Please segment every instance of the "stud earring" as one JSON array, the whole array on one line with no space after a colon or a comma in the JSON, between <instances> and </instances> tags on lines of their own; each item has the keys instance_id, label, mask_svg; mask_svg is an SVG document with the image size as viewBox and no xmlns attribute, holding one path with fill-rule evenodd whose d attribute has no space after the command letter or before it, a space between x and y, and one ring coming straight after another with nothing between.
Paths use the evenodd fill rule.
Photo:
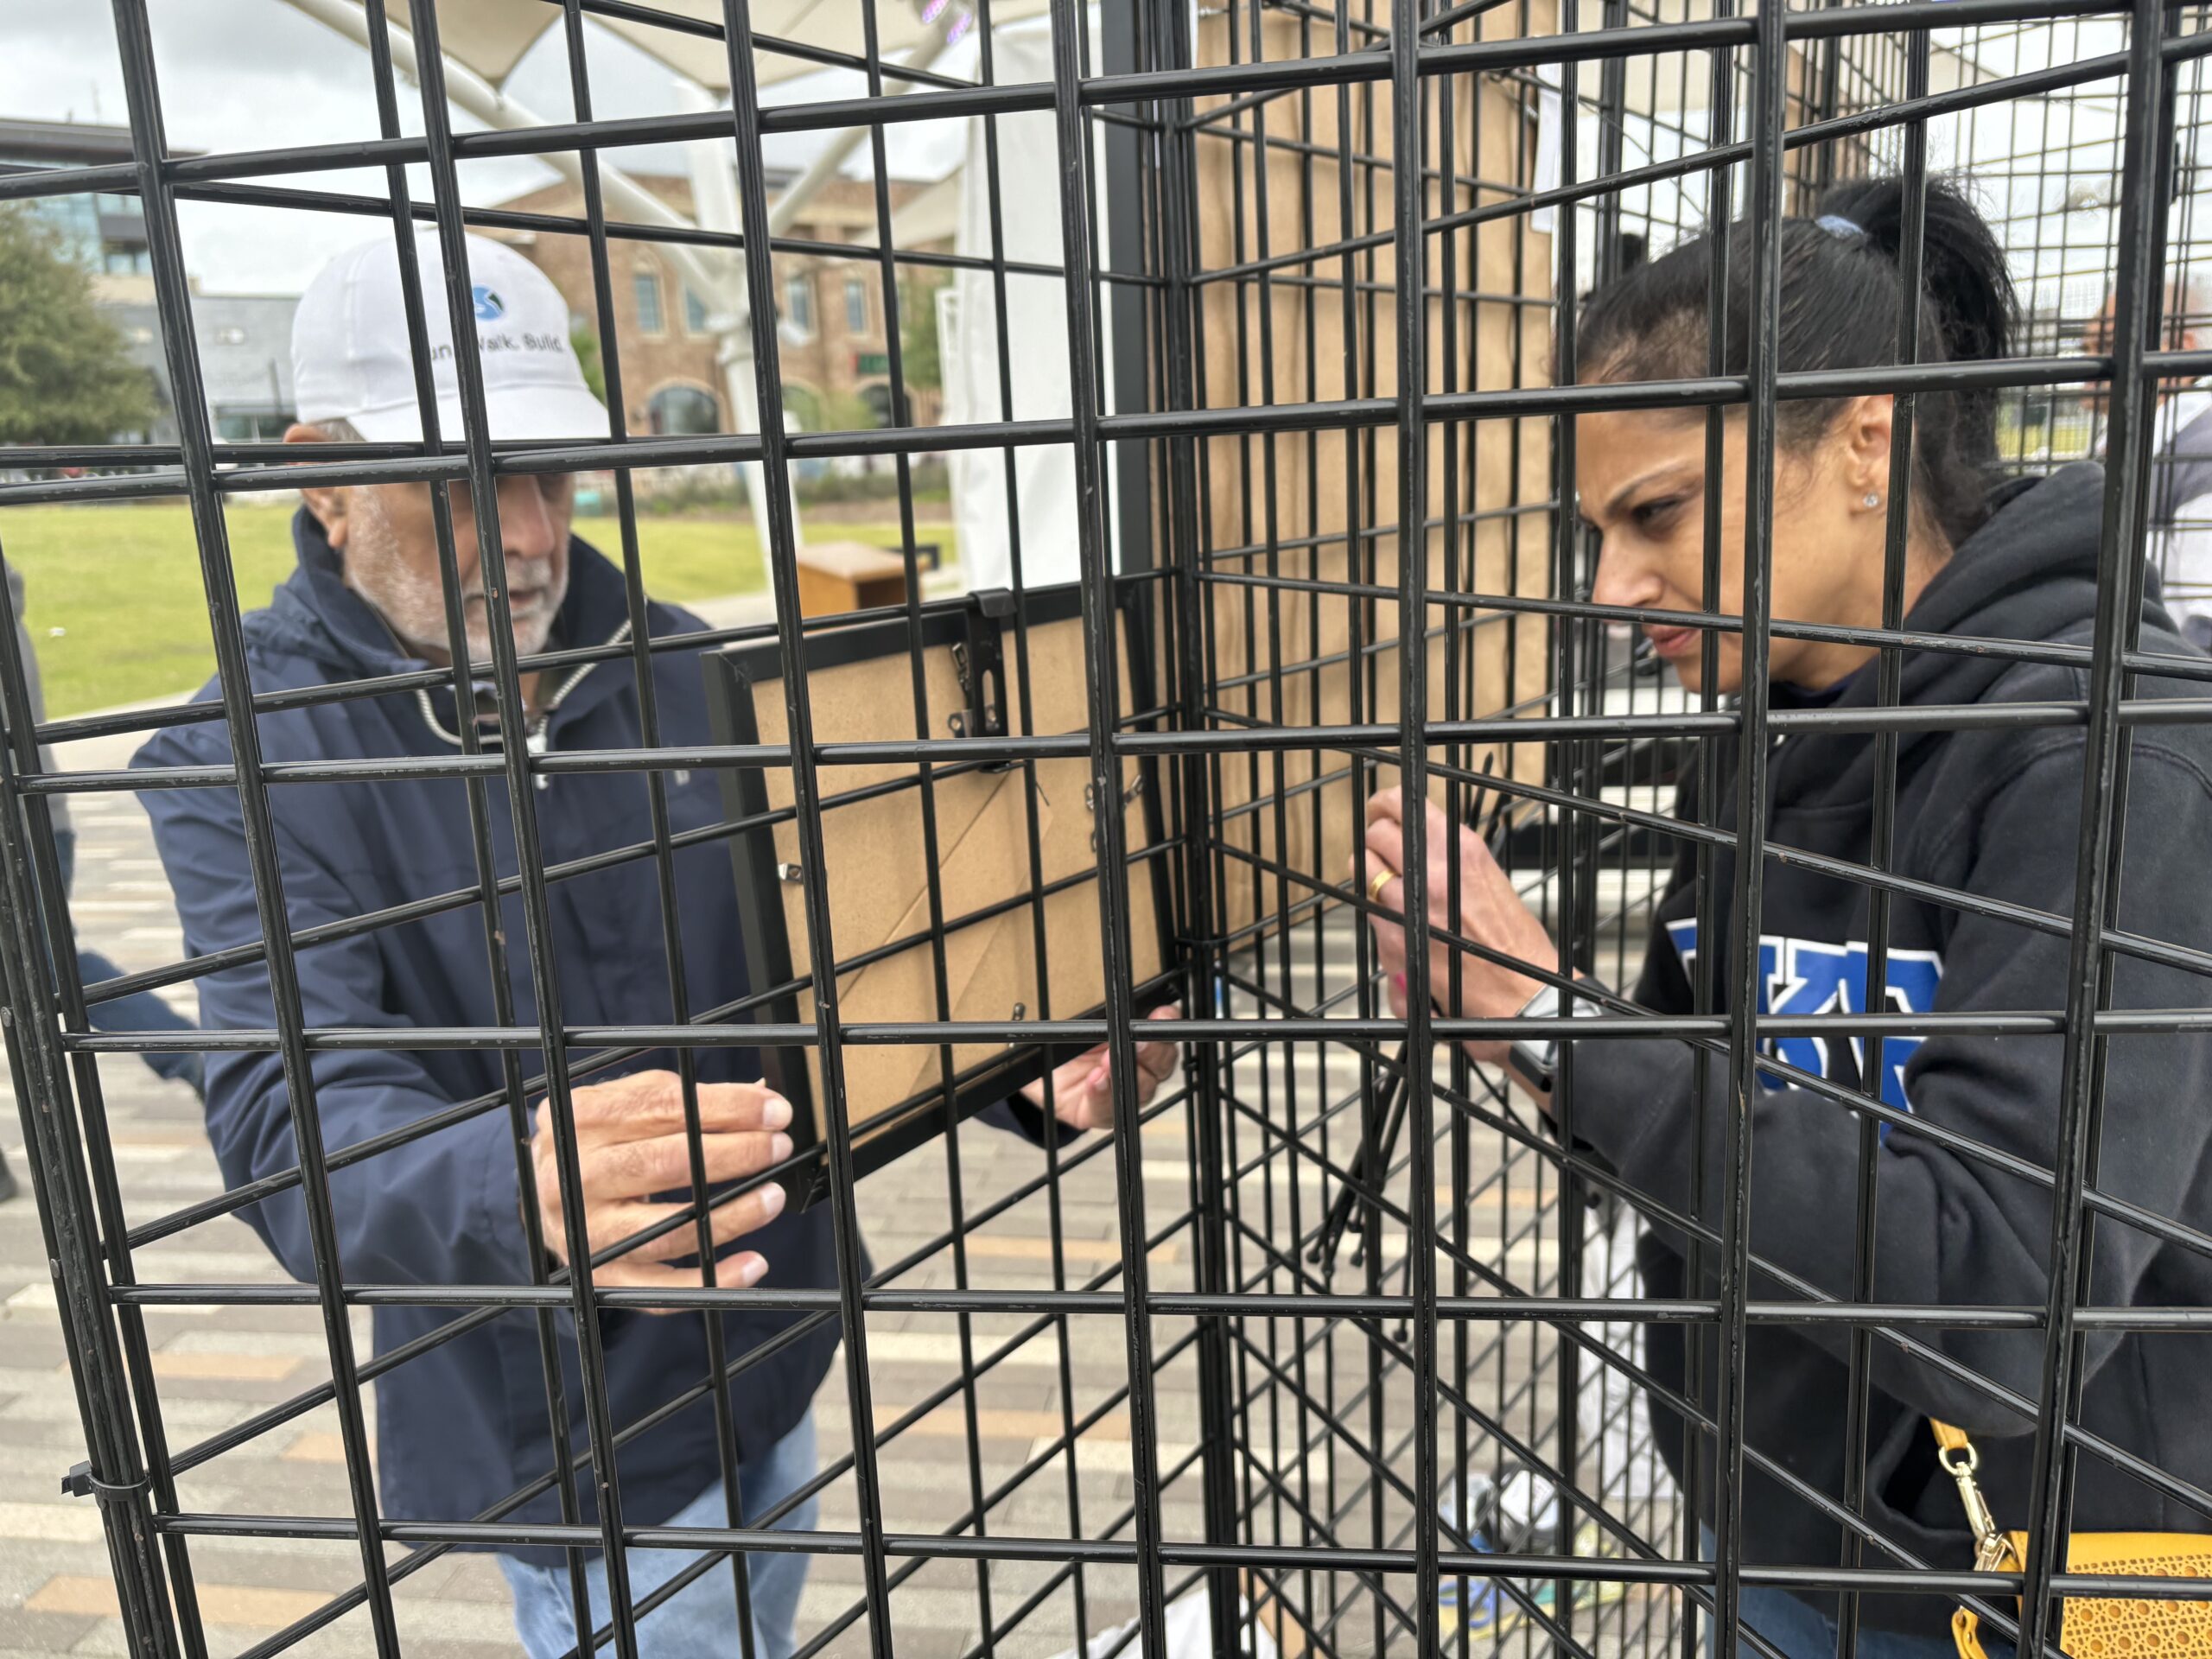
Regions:
<instances>
[{"instance_id":1,"label":"stud earring","mask_svg":"<svg viewBox=\"0 0 2212 1659\"><path fill-rule=\"evenodd\" d=\"M1869 492L1862 497L1862 506L1870 511L1881 505L1882 498L1879 493Z\"/></svg>"}]
</instances>

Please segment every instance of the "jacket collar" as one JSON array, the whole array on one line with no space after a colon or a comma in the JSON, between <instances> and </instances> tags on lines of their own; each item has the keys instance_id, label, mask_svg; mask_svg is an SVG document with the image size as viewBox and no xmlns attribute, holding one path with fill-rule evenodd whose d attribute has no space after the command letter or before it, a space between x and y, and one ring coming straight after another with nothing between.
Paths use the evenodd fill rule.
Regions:
<instances>
[{"instance_id":1,"label":"jacket collar","mask_svg":"<svg viewBox=\"0 0 2212 1659\"><path fill-rule=\"evenodd\" d=\"M430 664L400 639L376 608L344 582L340 556L329 543L318 520L303 506L296 511L292 527L298 569L276 590L268 615L278 644L308 655L337 678L367 677L418 671ZM553 638L565 644L605 644L613 639L629 618L624 573L587 542L570 537L569 588L553 628ZM618 658L598 662L570 690L555 716L564 722L630 683L628 667ZM657 633L669 626L666 612L649 603L648 625ZM450 716L451 695L442 691L437 697L442 715ZM556 678L567 678L577 671L573 667L551 671Z\"/></svg>"}]
</instances>

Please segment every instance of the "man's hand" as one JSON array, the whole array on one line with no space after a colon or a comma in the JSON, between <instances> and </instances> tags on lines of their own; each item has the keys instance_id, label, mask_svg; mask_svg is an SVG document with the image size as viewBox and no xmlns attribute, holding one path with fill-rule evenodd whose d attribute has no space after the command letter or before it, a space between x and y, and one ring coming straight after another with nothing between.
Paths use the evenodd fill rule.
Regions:
<instances>
[{"instance_id":1,"label":"man's hand","mask_svg":"<svg viewBox=\"0 0 2212 1659\"><path fill-rule=\"evenodd\" d=\"M1052 1075L1053 1112L1059 1122L1079 1131L1111 1126L1114 1117L1110 1060L1103 1044L1056 1068ZM1137 1049L1136 1106L1141 1109L1154 1099L1161 1084L1174 1072L1179 1052L1178 1044L1165 1041L1141 1044ZM1046 1103L1046 1081L1040 1077L1022 1088L1022 1097L1041 1109ZM1171 1005L1155 1010L1149 1017L1154 1020L1180 1018L1179 1007Z\"/></svg>"},{"instance_id":2,"label":"man's hand","mask_svg":"<svg viewBox=\"0 0 2212 1659\"><path fill-rule=\"evenodd\" d=\"M1443 929L1531 964L1555 965L1557 947L1477 834L1464 826L1453 838L1441 809L1427 803L1426 841L1427 898L1431 927ZM1431 988L1440 1004L1449 997L1451 959L1459 957L1461 988L1459 1014L1473 1018L1508 1017L1518 1012L1541 988L1541 981L1433 938L1431 952ZM1403 905L1403 880L1381 880L1377 871L1398 872L1404 868L1403 791L1393 787L1372 796L1368 804L1364 849L1352 858L1351 878L1363 892L1371 890L1378 908L1397 912ZM1389 979L1393 1010L1402 1017L1406 1006L1407 970L1403 926L1370 916L1381 963ZM1478 1061L1501 1063L1510 1046L1503 1041L1470 1042L1466 1052ZM1449 914L1449 864L1455 850L1459 869L1459 915Z\"/></svg>"},{"instance_id":3,"label":"man's hand","mask_svg":"<svg viewBox=\"0 0 2212 1659\"><path fill-rule=\"evenodd\" d=\"M647 1201L652 1194L690 1191L690 1174L680 1079L671 1071L652 1070L571 1091L589 1248L594 1255L685 1208L687 1202ZM704 1173L709 1184L730 1182L758 1173L791 1156L790 1104L760 1083L699 1084L697 1096ZM703 1285L703 1268L672 1268L668 1260L697 1255L697 1227L690 1220L594 1271L597 1285L671 1288ZM546 1248L565 1264L569 1260L566 1225L550 1111L541 1104L531 1139L536 1193ZM774 1218L785 1206L782 1185L770 1182L710 1211L711 1236L716 1250ZM723 1287L750 1287L766 1274L769 1263L756 1252L746 1252L718 1262L716 1282Z\"/></svg>"}]
</instances>

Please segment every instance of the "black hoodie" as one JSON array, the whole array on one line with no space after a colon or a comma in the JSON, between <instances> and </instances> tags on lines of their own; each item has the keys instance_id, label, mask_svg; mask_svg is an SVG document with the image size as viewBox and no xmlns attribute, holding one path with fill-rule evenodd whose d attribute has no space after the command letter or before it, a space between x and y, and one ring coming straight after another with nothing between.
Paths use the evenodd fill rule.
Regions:
<instances>
[{"instance_id":1,"label":"black hoodie","mask_svg":"<svg viewBox=\"0 0 2212 1659\"><path fill-rule=\"evenodd\" d=\"M2065 915L2072 909L2085 734L2079 725L1904 734L1899 745L1894 870L1909 880ZM2048 1289L2052 1189L1955 1153L1899 1122L1879 1142L1875 1303L2042 1306ZM1992 516L1928 584L1904 626L1913 632L2088 645L2092 635L2103 474L2088 463L1999 493ZM1929 1414L1964 1426L1979 1441L1983 1485L2001 1527L2029 1524L2033 1424L1988 1395L1874 1337L1866 1519L1921 1561L1957 1570L1973 1555L1954 1484L1935 1469ZM1857 1219L1858 1118L1840 1103L1768 1076L1753 1108L1750 1245L1757 1256L1841 1300L1851 1296ZM2212 1033L2111 1037L2097 1188L2199 1231L2211 1231ZM2119 916L2121 929L2202 950L2212 944L2212 732L2198 723L2133 726ZM1886 1098L1923 1119L2050 1171L2056 1151L2062 1037L1942 1034L1885 1042ZM1891 1007L2051 1013L2064 1007L2069 944L2063 937L1899 895L1893 903L1887 977ZM1636 1189L1688 1214L1694 1136L1691 1050L1672 1039L1580 1041L1574 1057L1573 1126ZM2212 1487L2212 1337L2097 1332L2088 1338L2082 1421L2090 1432L2183 1480ZM1751 1327L1747 1357L1746 1445L1830 1499L1844 1497L1850 1331L1835 1323ZM1761 925L1765 1012L1864 1008L1867 887L1770 857ZM1863 864L1869 859L1875 747L1872 735L1799 733L1771 753L1769 843ZM2110 1221L2097 1223L2089 1306L2212 1306L2212 1258ZM2086 699L2084 671L1954 652L1913 652L1904 660L1903 701L1924 706ZM1746 1459L1743 1555L1754 1564L1835 1566L1844 1535L1804 1496ZM2212 1524L2085 1450L2079 1458L2075 1529L2211 1531ZM1688 1012L1696 904L1687 849L1662 901L1636 1000L1660 1012ZM2034 1400L2044 1342L2041 1331L1942 1330L1917 1325L1911 1334L1974 1373ZM2202 1007L2208 982L2186 971L2122 957L2114 969L2113 1007ZM1712 1326L1649 1325L1648 1361L1657 1382L1681 1391L1688 1332L1705 1340L1703 1408L1713 1410L1719 1356ZM1662 1228L1643 1239L1639 1262L1652 1296L1715 1295L1715 1279L1689 1287L1682 1235ZM1861 1616L1877 1628L1942 1636L1951 1604L1924 1595L1865 1597ZM1723 1069L1711 1068L1701 1221L1719 1229L1726 1095ZM1853 1043L1783 1039L1781 1059L1856 1087ZM2143 609L2143 649L2187 652L2153 596ZM2203 683L2145 680L2132 697L2204 697ZM1661 1446L1679 1464L1681 1420L1656 1402ZM1714 859L1724 938L1734 861L1724 849ZM1837 707L1874 702L1870 670L1844 685ZM1764 1300L1792 1295L1775 1274L1754 1271L1750 1295ZM1719 828L1734 830L1734 788L1719 791ZM1805 1596L1833 1617L1834 1597ZM1869 1547L1868 1566L1897 1565Z\"/></svg>"}]
</instances>

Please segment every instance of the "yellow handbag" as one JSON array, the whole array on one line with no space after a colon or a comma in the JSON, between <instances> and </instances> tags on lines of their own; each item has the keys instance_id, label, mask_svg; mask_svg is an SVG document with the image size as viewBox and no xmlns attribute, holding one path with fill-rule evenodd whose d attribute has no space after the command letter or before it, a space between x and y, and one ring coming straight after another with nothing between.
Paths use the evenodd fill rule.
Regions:
<instances>
[{"instance_id":1,"label":"yellow handbag","mask_svg":"<svg viewBox=\"0 0 2212 1659\"><path fill-rule=\"evenodd\" d=\"M2073 1659L2212 1659L2212 1601L2122 1599L2106 1596L2068 1599L2063 1624L2063 1650ZM2075 1534L2068 1541L2068 1572L2133 1577L2212 1578L2212 1536L2165 1532ZM1984 1571L2020 1570L2024 1561L2027 1534L1999 1530L1974 1478L1979 1455L1963 1430L1931 1419L1941 1464L1956 1482L1976 1543L1975 1567ZM1960 1659L1988 1659L1979 1636L1979 1615L1961 1606L1953 1616L1952 1630Z\"/></svg>"}]
</instances>

